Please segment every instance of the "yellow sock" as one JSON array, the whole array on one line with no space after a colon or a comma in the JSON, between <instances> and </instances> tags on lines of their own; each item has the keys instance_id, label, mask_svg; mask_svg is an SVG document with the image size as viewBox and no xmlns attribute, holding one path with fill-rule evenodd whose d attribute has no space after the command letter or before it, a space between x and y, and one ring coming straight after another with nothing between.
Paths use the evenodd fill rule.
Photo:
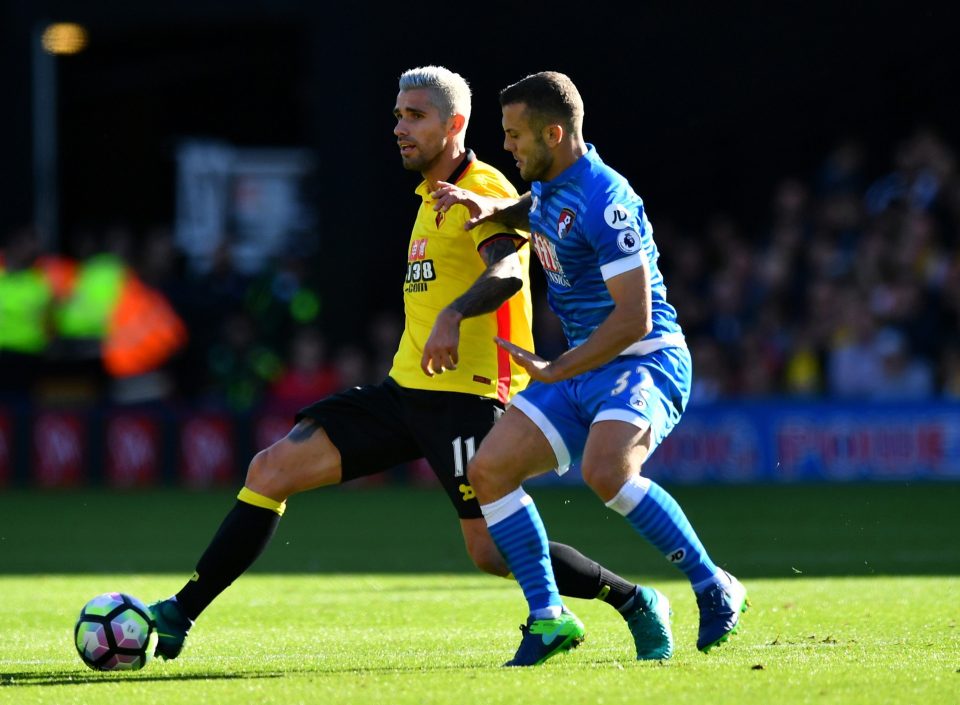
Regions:
<instances>
[{"instance_id":1,"label":"yellow sock","mask_svg":"<svg viewBox=\"0 0 960 705\"><path fill-rule=\"evenodd\" d=\"M283 515L286 505L285 501L279 502L263 495L257 493L244 486L238 494L237 499L251 505L271 510L281 516Z\"/></svg>"}]
</instances>

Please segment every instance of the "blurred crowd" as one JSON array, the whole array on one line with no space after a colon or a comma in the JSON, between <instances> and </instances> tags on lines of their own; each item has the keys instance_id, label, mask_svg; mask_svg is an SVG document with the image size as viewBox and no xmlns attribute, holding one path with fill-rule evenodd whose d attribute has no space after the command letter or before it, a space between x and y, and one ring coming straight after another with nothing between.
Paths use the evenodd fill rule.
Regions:
<instances>
[{"instance_id":1,"label":"blurred crowd","mask_svg":"<svg viewBox=\"0 0 960 705\"><path fill-rule=\"evenodd\" d=\"M918 129L898 143L892 154L879 160L854 139L841 141L824 159L816 173L806 178L782 178L776 183L769 203L757 205L764 219L745 224L719 213L698 232L683 232L653 217L669 299L677 308L694 357L694 402L703 403L726 398L757 398L777 396L867 400L960 398L960 186L955 153L933 129ZM881 168L871 174L868 165L879 161Z\"/></svg>"},{"instance_id":2,"label":"blurred crowd","mask_svg":"<svg viewBox=\"0 0 960 705\"><path fill-rule=\"evenodd\" d=\"M266 263L259 271L241 271L234 264L227 244L202 268L195 267L177 247L172 228L160 224L138 232L122 222L99 229L83 229L67 234L65 252L54 255L41 251L39 233L27 226L9 233L0 255L0 400L68 404L176 402L243 414L266 407L289 412L339 389L385 375L390 360L374 351L391 351L400 334L400 318L380 315L370 316L368 341L343 341L325 333L322 326L318 263L308 258L290 258ZM126 290L132 284L161 305L150 310L139 309L140 352L151 343L166 343L138 365L110 365L115 338L131 339L130 327L120 325ZM86 310L86 326L70 326L66 311Z\"/></svg>"},{"instance_id":3,"label":"blurred crowd","mask_svg":"<svg viewBox=\"0 0 960 705\"><path fill-rule=\"evenodd\" d=\"M693 404L733 398L801 397L869 400L955 398L960 396L960 183L953 149L932 130L917 129L880 160L854 139L839 142L814 175L780 178L770 194L756 194L757 207L750 221L720 212L696 229L677 225L666 212L651 211L670 301L676 306L694 358ZM0 388L2 394L46 402L72 400L88 402L182 401L244 413L266 407L288 412L344 387L381 379L389 369L403 323L399 310L402 268L395 288L396 308L365 313L368 322L361 340L346 340L324 326L319 260L291 257L265 263L260 272L240 272L224 247L207 267L196 269L178 249L171 228L162 224L138 232L123 223L65 234L63 252L42 252L38 233L27 226L5 234L0 253ZM564 344L556 322L538 295L535 332L539 351L547 357L560 353Z\"/></svg>"}]
</instances>

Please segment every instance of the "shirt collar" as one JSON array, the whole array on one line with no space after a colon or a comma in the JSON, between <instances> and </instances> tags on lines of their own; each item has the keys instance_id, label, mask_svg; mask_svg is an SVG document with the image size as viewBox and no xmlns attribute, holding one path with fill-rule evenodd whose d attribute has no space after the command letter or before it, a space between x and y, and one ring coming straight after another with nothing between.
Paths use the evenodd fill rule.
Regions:
<instances>
[{"instance_id":1,"label":"shirt collar","mask_svg":"<svg viewBox=\"0 0 960 705\"><path fill-rule=\"evenodd\" d=\"M465 157L447 180L448 183L457 183L467 170L476 158L474 152L468 148L465 152Z\"/></svg>"},{"instance_id":2,"label":"shirt collar","mask_svg":"<svg viewBox=\"0 0 960 705\"><path fill-rule=\"evenodd\" d=\"M600 160L595 148L591 143L586 143L587 151L579 158L551 181L545 182L536 182L540 184L539 193L545 196L557 189L576 179L585 171L589 169L594 165L599 164Z\"/></svg>"},{"instance_id":3,"label":"shirt collar","mask_svg":"<svg viewBox=\"0 0 960 705\"><path fill-rule=\"evenodd\" d=\"M475 154L472 149L465 149L465 157L445 181L449 183L456 184L464 175L476 159ZM418 194L429 193L429 185L425 179L418 185L416 191Z\"/></svg>"}]
</instances>

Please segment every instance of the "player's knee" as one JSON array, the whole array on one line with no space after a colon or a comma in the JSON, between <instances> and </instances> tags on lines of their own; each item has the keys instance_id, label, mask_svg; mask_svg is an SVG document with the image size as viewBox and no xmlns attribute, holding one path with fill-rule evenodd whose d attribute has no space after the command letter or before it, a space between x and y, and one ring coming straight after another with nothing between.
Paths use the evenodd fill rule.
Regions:
<instances>
[{"instance_id":1,"label":"player's knee","mask_svg":"<svg viewBox=\"0 0 960 705\"><path fill-rule=\"evenodd\" d=\"M269 449L265 449L258 452L251 460L248 466L245 481L245 486L256 492L269 496L277 484L277 474L271 462Z\"/></svg>"},{"instance_id":2,"label":"player's knee","mask_svg":"<svg viewBox=\"0 0 960 705\"><path fill-rule=\"evenodd\" d=\"M253 457L248 467L245 484L250 490L279 501L284 501L291 495L297 492L297 478L290 472L285 469L282 450L276 444L270 447L260 451Z\"/></svg>"},{"instance_id":3,"label":"player's knee","mask_svg":"<svg viewBox=\"0 0 960 705\"><path fill-rule=\"evenodd\" d=\"M582 478L585 484L593 489L595 484L599 479L599 470L595 464L583 462L580 469Z\"/></svg>"},{"instance_id":4,"label":"player's knee","mask_svg":"<svg viewBox=\"0 0 960 705\"><path fill-rule=\"evenodd\" d=\"M622 473L611 471L611 466L603 463L584 463L581 467L581 474L585 484L591 488L604 502L608 501L617 495L624 483Z\"/></svg>"},{"instance_id":5,"label":"player's knee","mask_svg":"<svg viewBox=\"0 0 960 705\"><path fill-rule=\"evenodd\" d=\"M482 494L487 487L490 479L493 468L491 464L487 462L487 456L480 451L468 462L467 473L468 482L474 489Z\"/></svg>"}]
</instances>

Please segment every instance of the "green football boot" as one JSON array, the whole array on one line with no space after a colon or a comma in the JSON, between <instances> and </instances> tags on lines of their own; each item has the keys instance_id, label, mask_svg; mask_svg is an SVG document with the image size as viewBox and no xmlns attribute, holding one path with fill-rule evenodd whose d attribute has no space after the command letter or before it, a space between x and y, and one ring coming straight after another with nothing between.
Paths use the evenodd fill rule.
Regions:
<instances>
[{"instance_id":1,"label":"green football boot","mask_svg":"<svg viewBox=\"0 0 960 705\"><path fill-rule=\"evenodd\" d=\"M638 660L660 660L669 659L673 653L673 638L671 628L671 620L672 612L669 601L662 593L654 588L638 588L634 600L634 606L623 615L633 636Z\"/></svg>"},{"instance_id":2,"label":"green football boot","mask_svg":"<svg viewBox=\"0 0 960 705\"><path fill-rule=\"evenodd\" d=\"M576 648L584 639L585 633L584 626L574 614L565 609L558 618L534 620L530 619L527 624L520 627L523 636L519 647L513 659L505 663L504 666L532 666L539 665L555 655Z\"/></svg>"},{"instance_id":3,"label":"green football boot","mask_svg":"<svg viewBox=\"0 0 960 705\"><path fill-rule=\"evenodd\" d=\"M154 655L169 659L175 659L181 653L189 630L193 625L193 621L184 615L176 599L172 597L148 605L148 609L156 625L158 640Z\"/></svg>"}]
</instances>

